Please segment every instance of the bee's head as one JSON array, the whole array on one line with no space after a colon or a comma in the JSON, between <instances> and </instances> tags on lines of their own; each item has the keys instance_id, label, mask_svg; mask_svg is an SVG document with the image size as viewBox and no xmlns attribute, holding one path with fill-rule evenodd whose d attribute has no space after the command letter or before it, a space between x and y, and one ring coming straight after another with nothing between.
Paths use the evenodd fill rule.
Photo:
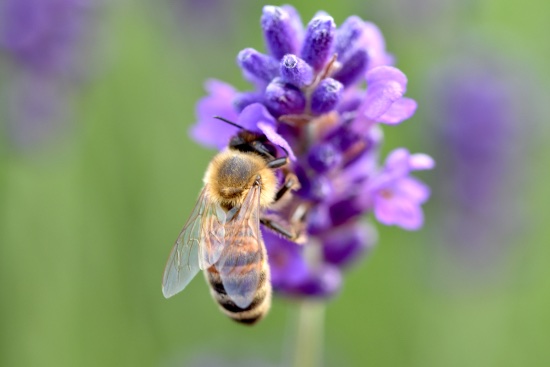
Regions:
<instances>
[{"instance_id":1,"label":"bee's head","mask_svg":"<svg viewBox=\"0 0 550 367\"><path fill-rule=\"evenodd\" d=\"M266 162L260 155L253 153L245 153L232 150L226 150L218 155L213 159L205 176L205 183L208 185L211 197L225 207L232 207L241 205L249 189L256 183L260 183L263 191L268 190L267 194L272 195L276 188L271 189L272 185L265 183L273 181L274 173L270 169L266 167ZM264 199L261 205L268 205L268 200Z\"/></svg>"}]
</instances>

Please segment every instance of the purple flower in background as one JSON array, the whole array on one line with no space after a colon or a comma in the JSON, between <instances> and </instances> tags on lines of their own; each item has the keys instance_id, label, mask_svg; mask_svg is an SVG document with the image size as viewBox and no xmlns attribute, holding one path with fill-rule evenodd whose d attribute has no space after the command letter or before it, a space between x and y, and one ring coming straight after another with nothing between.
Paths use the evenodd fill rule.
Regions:
<instances>
[{"instance_id":1,"label":"purple flower in background","mask_svg":"<svg viewBox=\"0 0 550 367\"><path fill-rule=\"evenodd\" d=\"M72 85L84 75L89 64L87 51L92 50L90 29L96 5L90 0L0 0L0 60L6 60L6 66L11 67L10 79L3 84L2 112L15 146L22 148L31 148L61 131L63 117L68 113Z\"/></svg>"},{"instance_id":2,"label":"purple flower in background","mask_svg":"<svg viewBox=\"0 0 550 367\"><path fill-rule=\"evenodd\" d=\"M380 126L399 124L413 115L416 109L416 101L406 97L407 77L392 65L393 57L386 52L384 39L376 26L355 16L348 18L338 27L331 16L319 11L305 27L295 9L286 5L281 7L265 6L260 22L266 44L267 54L248 47L238 54L237 63L253 88L243 93L220 81L208 81L207 88L209 95L201 100L197 106L198 121L191 129L191 135L203 145L223 149L236 132L234 127L221 123L212 117L219 116L235 121L246 129L262 133L275 145L288 154L290 161L287 174L296 178L300 185L292 190L292 199L271 209L265 214L281 216L286 222L302 227L302 232L297 240L302 246L281 237L265 227L263 235L269 258L274 289L281 294L296 297L327 297L336 294L342 283L342 270L369 252L378 239L374 227L362 221L365 214L373 213L381 224L396 225L409 230L419 229L423 223L422 205L429 197L428 187L410 175L412 171L430 169L434 166L433 160L425 154L411 154L404 148L392 152L382 167L379 163L379 153L383 138Z\"/></svg>"},{"instance_id":3,"label":"purple flower in background","mask_svg":"<svg viewBox=\"0 0 550 367\"><path fill-rule=\"evenodd\" d=\"M93 9L93 3L89 0L3 0L0 4L0 49L9 54L15 63L19 66L35 73L58 74L65 74L75 71L79 63L74 61L83 56L78 52L84 50L83 42L87 36L90 18L90 13Z\"/></svg>"},{"instance_id":4,"label":"purple flower in background","mask_svg":"<svg viewBox=\"0 0 550 367\"><path fill-rule=\"evenodd\" d=\"M445 204L445 211L441 216L444 232L445 242L452 246L453 254L460 264L482 270L501 256L512 234L517 231L518 209L516 199L520 191L515 188L521 175L517 171L523 164L519 162L524 144L520 126L528 123L529 116L519 114L520 86L510 78L511 74L500 61L487 57L479 58L470 52L469 58L461 59L459 66L454 63L442 69L434 80L433 97L439 107L433 117L436 126L434 138L444 167L439 174L441 184L437 193Z\"/></svg>"}]
</instances>

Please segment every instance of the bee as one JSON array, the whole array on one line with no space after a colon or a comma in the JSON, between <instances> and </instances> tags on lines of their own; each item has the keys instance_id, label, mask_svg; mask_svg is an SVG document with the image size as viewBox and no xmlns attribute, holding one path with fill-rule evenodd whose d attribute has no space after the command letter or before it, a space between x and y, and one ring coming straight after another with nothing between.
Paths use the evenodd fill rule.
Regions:
<instances>
[{"instance_id":1,"label":"bee","mask_svg":"<svg viewBox=\"0 0 550 367\"><path fill-rule=\"evenodd\" d=\"M176 241L170 254L164 272L162 287L163 295L168 298L183 290L201 269L210 287L210 293L223 313L239 323L253 324L263 318L270 308L272 293L267 255L260 229L260 223L290 239L299 237L271 219L262 219L263 212L287 192L297 187L297 179L290 173L280 189L276 172L288 164L288 157L276 158L277 150L264 136L247 130L229 121L218 118L241 129L231 140L228 148L215 156L210 163L203 179L204 185L194 209Z\"/></svg>"}]
</instances>

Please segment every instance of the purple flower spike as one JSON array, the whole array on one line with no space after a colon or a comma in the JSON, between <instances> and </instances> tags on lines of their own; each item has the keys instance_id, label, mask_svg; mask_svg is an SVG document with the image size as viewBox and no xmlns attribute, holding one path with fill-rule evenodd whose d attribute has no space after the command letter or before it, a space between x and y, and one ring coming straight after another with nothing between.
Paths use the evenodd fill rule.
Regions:
<instances>
[{"instance_id":1,"label":"purple flower spike","mask_svg":"<svg viewBox=\"0 0 550 367\"><path fill-rule=\"evenodd\" d=\"M293 23L293 20L291 16L284 8L273 6L264 6L263 10L263 14L261 18L261 24L264 34L264 38L268 49L271 54L276 60L280 60L284 55L296 53L298 49L298 44L296 36L297 31Z\"/></svg>"},{"instance_id":2,"label":"purple flower spike","mask_svg":"<svg viewBox=\"0 0 550 367\"><path fill-rule=\"evenodd\" d=\"M340 82L335 80L331 78L327 78L322 80L312 94L311 99L311 112L316 115L326 113L334 109L337 105L341 99L344 87Z\"/></svg>"},{"instance_id":3,"label":"purple flower spike","mask_svg":"<svg viewBox=\"0 0 550 367\"><path fill-rule=\"evenodd\" d=\"M335 24L333 18L327 15L320 15L312 19L308 26L304 42L302 47L301 54L302 59L312 66L315 71L319 71L324 65L331 53L332 46L335 32Z\"/></svg>"},{"instance_id":4,"label":"purple flower spike","mask_svg":"<svg viewBox=\"0 0 550 367\"><path fill-rule=\"evenodd\" d=\"M333 78L341 82L345 87L352 85L363 78L366 71L368 67L369 61L369 57L367 51L363 49L358 49L352 54L350 56L347 60L343 62L341 69L336 72L333 76Z\"/></svg>"},{"instance_id":5,"label":"purple flower spike","mask_svg":"<svg viewBox=\"0 0 550 367\"><path fill-rule=\"evenodd\" d=\"M272 114L277 117L286 114L298 114L303 111L306 103L305 97L301 91L292 85L284 83L281 79L277 78L272 81L267 87L265 91L265 101Z\"/></svg>"},{"instance_id":6,"label":"purple flower spike","mask_svg":"<svg viewBox=\"0 0 550 367\"><path fill-rule=\"evenodd\" d=\"M422 205L428 198L430 188L411 176L412 171L434 168L434 160L424 154L411 154L405 149L395 149L381 167L379 157L383 141L382 124L398 124L413 115L417 106L415 100L405 97L407 78L399 69L389 66L393 58L386 53L384 40L377 26L352 16L337 30L332 17L325 12L318 12L309 23L305 33L298 13L290 6L265 6L261 22L269 55L263 55L252 49L246 49L239 54L239 64L255 85L254 90L241 93L219 82L210 89L211 95L199 104L199 120L200 142L207 144L215 141L220 149L235 130L221 123L212 127L212 116L218 115L235 121L245 129L263 135L268 140L271 153L277 158L288 157L291 162L282 169L276 169L278 188L290 182L292 186L275 205L260 209L262 216L280 227L261 228L268 255L273 289L284 296L312 298L331 297L341 288L343 268L365 256L376 241L376 231L362 221L365 215L373 214L380 223L399 226L409 230L419 229L423 223ZM283 228L296 232L300 245L287 240ZM366 89L360 82L367 81Z\"/></svg>"},{"instance_id":7,"label":"purple flower spike","mask_svg":"<svg viewBox=\"0 0 550 367\"><path fill-rule=\"evenodd\" d=\"M78 62L83 61L80 57L83 53L80 45L89 40L89 33L95 2L87 0L65 0L47 1L25 0L5 0L0 2L0 49L4 49L14 58L19 66L37 73L47 75L74 76L69 74L79 75Z\"/></svg>"},{"instance_id":8,"label":"purple flower spike","mask_svg":"<svg viewBox=\"0 0 550 367\"><path fill-rule=\"evenodd\" d=\"M248 48L241 51L238 56L238 63L248 76L263 82L268 82L278 75L279 63L274 59L251 48Z\"/></svg>"},{"instance_id":9,"label":"purple flower spike","mask_svg":"<svg viewBox=\"0 0 550 367\"><path fill-rule=\"evenodd\" d=\"M289 83L299 88L309 85L313 79L313 71L311 67L303 60L296 56L292 54L288 54L283 57L281 62L280 69L281 78L284 82Z\"/></svg>"}]
</instances>

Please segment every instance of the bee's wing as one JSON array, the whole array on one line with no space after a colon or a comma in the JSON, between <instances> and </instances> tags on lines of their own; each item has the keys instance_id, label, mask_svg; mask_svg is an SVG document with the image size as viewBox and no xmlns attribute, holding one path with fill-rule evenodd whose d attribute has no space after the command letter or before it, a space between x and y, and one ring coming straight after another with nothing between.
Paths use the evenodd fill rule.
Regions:
<instances>
[{"instance_id":1,"label":"bee's wing","mask_svg":"<svg viewBox=\"0 0 550 367\"><path fill-rule=\"evenodd\" d=\"M209 199L205 187L202 191L190 217L176 240L169 257L164 271L162 289L164 296L168 298L183 290L200 269L207 268L218 260L224 245L224 236L225 212L214 202Z\"/></svg>"},{"instance_id":2,"label":"bee's wing","mask_svg":"<svg viewBox=\"0 0 550 367\"><path fill-rule=\"evenodd\" d=\"M243 204L233 218L226 223L226 229L225 246L218 261L215 265L221 277L223 285L228 296L234 301L236 305L243 309L249 306L253 301L259 282L262 269L262 262L266 256L261 236L259 224L260 196L260 186L253 186L247 195Z\"/></svg>"}]
</instances>

